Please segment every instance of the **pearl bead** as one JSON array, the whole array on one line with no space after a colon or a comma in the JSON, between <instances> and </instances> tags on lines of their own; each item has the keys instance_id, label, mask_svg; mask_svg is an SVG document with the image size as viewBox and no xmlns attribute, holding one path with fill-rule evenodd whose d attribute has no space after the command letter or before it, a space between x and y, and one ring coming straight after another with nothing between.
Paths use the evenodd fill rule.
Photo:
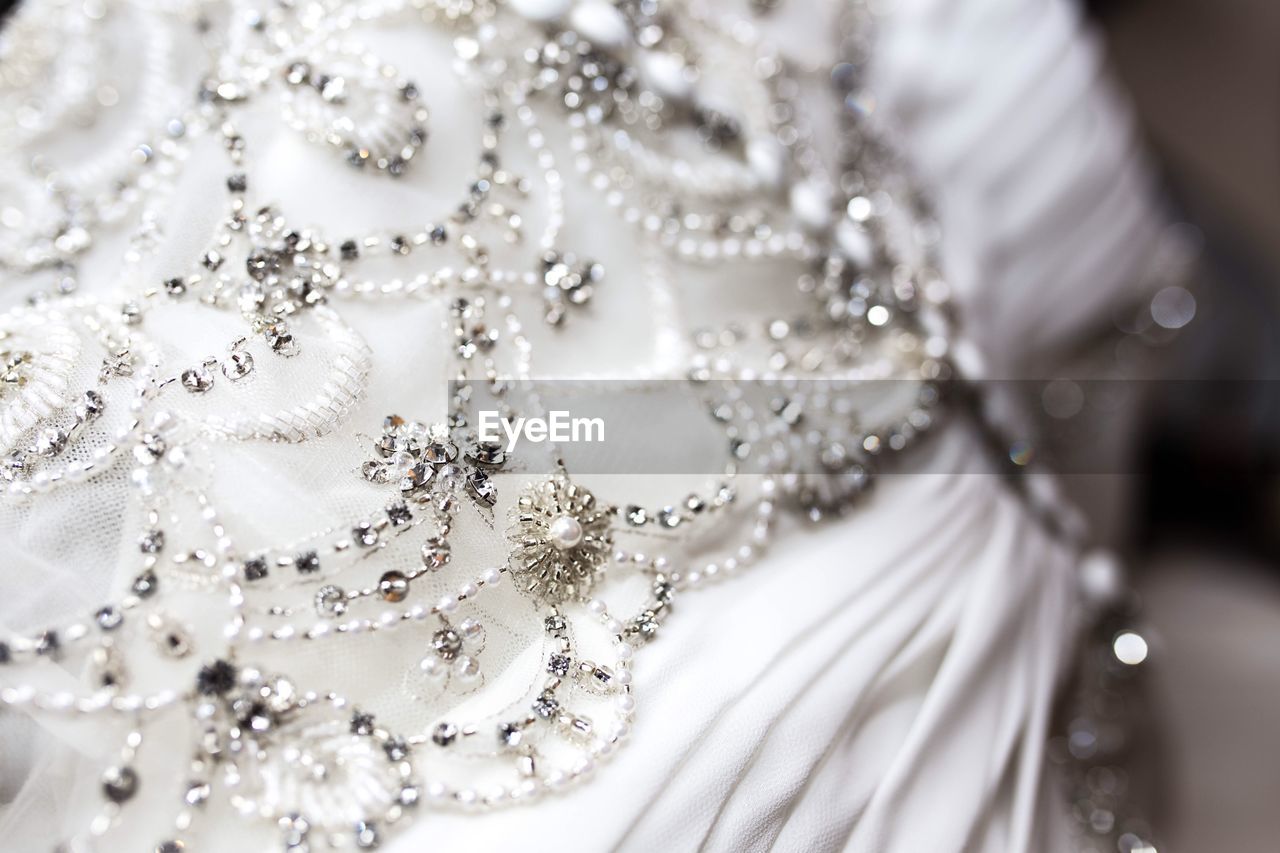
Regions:
<instances>
[{"instance_id":1,"label":"pearl bead","mask_svg":"<svg viewBox=\"0 0 1280 853\"><path fill-rule=\"evenodd\" d=\"M1098 550L1084 555L1079 565L1079 581L1083 594L1091 603L1103 605L1115 602L1123 592L1123 571L1116 557L1108 551Z\"/></svg>"},{"instance_id":2,"label":"pearl bead","mask_svg":"<svg viewBox=\"0 0 1280 853\"><path fill-rule=\"evenodd\" d=\"M570 4L569 0L509 0L509 6L520 15L528 20L538 22L548 22L560 18L568 9Z\"/></svg>"},{"instance_id":3,"label":"pearl bead","mask_svg":"<svg viewBox=\"0 0 1280 853\"><path fill-rule=\"evenodd\" d=\"M981 349L973 342L966 338L960 338L952 341L952 360L964 378L972 380L979 380L985 378L987 370L986 359Z\"/></svg>"},{"instance_id":4,"label":"pearl bead","mask_svg":"<svg viewBox=\"0 0 1280 853\"><path fill-rule=\"evenodd\" d=\"M580 35L595 46L607 49L618 50L631 41L630 27L620 11L613 5L603 0L585 0L576 5L570 13L569 20L571 26Z\"/></svg>"},{"instance_id":5,"label":"pearl bead","mask_svg":"<svg viewBox=\"0 0 1280 853\"><path fill-rule=\"evenodd\" d=\"M796 183L790 190L790 204L793 212L802 226L811 231L821 231L830 226L832 214L830 192L813 179Z\"/></svg>"},{"instance_id":6,"label":"pearl bead","mask_svg":"<svg viewBox=\"0 0 1280 853\"><path fill-rule=\"evenodd\" d=\"M584 533L580 522L574 517L567 515L562 515L553 520L548 529L548 535L550 543L559 550L568 550L578 546L582 542Z\"/></svg>"},{"instance_id":7,"label":"pearl bead","mask_svg":"<svg viewBox=\"0 0 1280 853\"><path fill-rule=\"evenodd\" d=\"M785 178L786 162L785 153L780 144L770 138L757 138L748 142L744 152L748 166L764 186L771 188L779 188Z\"/></svg>"},{"instance_id":8,"label":"pearl bead","mask_svg":"<svg viewBox=\"0 0 1280 853\"><path fill-rule=\"evenodd\" d=\"M836 228L835 237L836 243L842 254L860 269L868 269L874 261L874 246L870 236L866 231L845 217Z\"/></svg>"},{"instance_id":9,"label":"pearl bead","mask_svg":"<svg viewBox=\"0 0 1280 853\"><path fill-rule=\"evenodd\" d=\"M653 51L644 51L635 62L644 81L658 94L665 98L676 101L685 101L692 95L693 85L686 73L686 67L683 59L672 53Z\"/></svg>"}]
</instances>

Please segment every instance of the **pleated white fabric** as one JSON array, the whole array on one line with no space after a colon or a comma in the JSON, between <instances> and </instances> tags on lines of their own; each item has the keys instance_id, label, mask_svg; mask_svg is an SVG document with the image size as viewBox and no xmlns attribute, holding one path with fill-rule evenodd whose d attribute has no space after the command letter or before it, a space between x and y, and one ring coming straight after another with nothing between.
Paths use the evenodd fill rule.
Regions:
<instances>
[{"instance_id":1,"label":"pleated white fabric","mask_svg":"<svg viewBox=\"0 0 1280 853\"><path fill-rule=\"evenodd\" d=\"M1142 291L1166 223L1156 208L1149 168L1137 149L1135 126L1107 75L1101 46L1084 27L1076 4L1060 0L897 0L877 41L873 64L877 101L939 203L945 228L948 275L966 309L965 322L973 338L986 346L994 375L1011 376L1028 355L1045 358L1108 320L1111 310ZM1052 361L1041 364L1051 376Z\"/></svg>"},{"instance_id":2,"label":"pleated white fabric","mask_svg":"<svg viewBox=\"0 0 1280 853\"><path fill-rule=\"evenodd\" d=\"M1021 504L999 488L963 427L948 430L928 463L966 473L889 476L863 510L840 524L811 530L740 578L706 591L675 615L635 670L638 695L645 698L630 742L590 784L532 807L492 815L442 814L422 823L392 846L395 851L419 850L427 843L447 849L558 851L594 850L995 851L1068 849L1053 812L1061 809L1042 767L1048 710L1057 674L1070 645L1074 615L1074 562L1029 524Z\"/></svg>"}]
</instances>

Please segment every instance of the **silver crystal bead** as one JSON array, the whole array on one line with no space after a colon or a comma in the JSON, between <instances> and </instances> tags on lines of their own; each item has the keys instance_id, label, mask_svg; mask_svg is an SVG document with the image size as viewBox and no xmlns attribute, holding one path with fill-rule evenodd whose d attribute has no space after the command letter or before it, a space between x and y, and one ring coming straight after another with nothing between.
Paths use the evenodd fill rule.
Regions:
<instances>
[{"instance_id":1,"label":"silver crystal bead","mask_svg":"<svg viewBox=\"0 0 1280 853\"><path fill-rule=\"evenodd\" d=\"M212 372L202 365L182 372L180 379L182 386L191 393L204 393L213 387L214 380Z\"/></svg>"},{"instance_id":2,"label":"silver crystal bead","mask_svg":"<svg viewBox=\"0 0 1280 853\"><path fill-rule=\"evenodd\" d=\"M324 617L336 617L345 613L347 606L345 591L336 585L326 585L317 591L314 601L318 614Z\"/></svg>"}]
</instances>

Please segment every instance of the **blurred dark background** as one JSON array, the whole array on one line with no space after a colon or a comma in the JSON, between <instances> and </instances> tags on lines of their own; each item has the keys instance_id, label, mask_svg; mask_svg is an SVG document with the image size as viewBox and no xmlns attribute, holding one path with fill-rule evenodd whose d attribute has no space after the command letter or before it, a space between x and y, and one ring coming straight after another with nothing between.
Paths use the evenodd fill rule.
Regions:
<instances>
[{"instance_id":1,"label":"blurred dark background","mask_svg":"<svg viewBox=\"0 0 1280 853\"><path fill-rule=\"evenodd\" d=\"M1272 0L1087 0L1087 10L1103 35L1112 67L1127 94L1181 216L1198 226L1205 236L1204 270L1196 289L1197 317L1171 352L1170 375L1207 382L1234 382L1252 398L1243 417L1223 418L1196 396L1197 383L1172 384L1152 413L1148 434L1143 545L1200 544L1274 564L1280 563L1280 382L1280 268L1280 4Z\"/></svg>"},{"instance_id":2,"label":"blurred dark background","mask_svg":"<svg viewBox=\"0 0 1280 853\"><path fill-rule=\"evenodd\" d=\"M1138 513L1142 523L1131 550L1153 647L1150 691L1152 727L1160 731L1164 789L1157 819L1164 853L1262 853L1280 848L1280 742L1274 722L1280 710L1280 475L1280 186L1280 3L1275 0L1086 0L1085 10L1104 39L1108 57L1165 179L1173 207L1204 234L1203 268L1195 283L1196 317L1173 346L1164 351L1166 375L1197 381L1159 383L1147 423ZM1246 403L1229 416L1211 403L1214 389L1226 387Z\"/></svg>"}]
</instances>

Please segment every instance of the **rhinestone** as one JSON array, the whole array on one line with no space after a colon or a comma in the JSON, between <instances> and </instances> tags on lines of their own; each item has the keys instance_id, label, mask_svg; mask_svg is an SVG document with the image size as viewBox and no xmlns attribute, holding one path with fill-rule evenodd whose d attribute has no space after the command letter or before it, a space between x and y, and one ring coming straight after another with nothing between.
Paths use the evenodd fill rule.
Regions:
<instances>
[{"instance_id":1,"label":"rhinestone","mask_svg":"<svg viewBox=\"0 0 1280 853\"><path fill-rule=\"evenodd\" d=\"M212 372L203 366L187 369L181 375L181 383L186 390L192 393L202 393L212 389L214 380Z\"/></svg>"},{"instance_id":2,"label":"rhinestone","mask_svg":"<svg viewBox=\"0 0 1280 853\"><path fill-rule=\"evenodd\" d=\"M249 255L246 261L246 270L255 281L264 281L277 265L277 260L271 252L259 250Z\"/></svg>"},{"instance_id":3,"label":"rhinestone","mask_svg":"<svg viewBox=\"0 0 1280 853\"><path fill-rule=\"evenodd\" d=\"M450 462L458 456L458 448L451 442L433 442L424 449L423 458L425 461L434 465Z\"/></svg>"},{"instance_id":4,"label":"rhinestone","mask_svg":"<svg viewBox=\"0 0 1280 853\"><path fill-rule=\"evenodd\" d=\"M35 649L36 654L40 656L49 656L56 655L60 648L60 641L57 632L52 630L46 630L41 633L37 639Z\"/></svg>"},{"instance_id":5,"label":"rhinestone","mask_svg":"<svg viewBox=\"0 0 1280 853\"><path fill-rule=\"evenodd\" d=\"M244 576L247 581L258 581L268 576L268 570L266 560L260 557L254 557L245 561L243 566Z\"/></svg>"},{"instance_id":6,"label":"rhinestone","mask_svg":"<svg viewBox=\"0 0 1280 853\"><path fill-rule=\"evenodd\" d=\"M386 430L376 443L375 448L381 456L388 457L403 449L405 443L397 431L391 430Z\"/></svg>"},{"instance_id":7,"label":"rhinestone","mask_svg":"<svg viewBox=\"0 0 1280 853\"><path fill-rule=\"evenodd\" d=\"M170 619L154 619L149 616L149 623L152 623L154 641L161 651L174 658L183 658L191 652L191 641L185 630Z\"/></svg>"},{"instance_id":8,"label":"rhinestone","mask_svg":"<svg viewBox=\"0 0 1280 853\"><path fill-rule=\"evenodd\" d=\"M347 609L346 593L343 589L335 585L327 585L320 588L315 595L314 603L318 614L324 617L334 617L342 615Z\"/></svg>"},{"instance_id":9,"label":"rhinestone","mask_svg":"<svg viewBox=\"0 0 1280 853\"><path fill-rule=\"evenodd\" d=\"M458 727L452 723L446 722L442 722L435 727L432 734L432 740L437 746L446 747L452 744L456 739L459 733Z\"/></svg>"},{"instance_id":10,"label":"rhinestone","mask_svg":"<svg viewBox=\"0 0 1280 853\"><path fill-rule=\"evenodd\" d=\"M137 774L131 767L126 766L110 767L102 777L103 792L107 799L117 804L126 802L135 795L139 786L139 780Z\"/></svg>"},{"instance_id":11,"label":"rhinestone","mask_svg":"<svg viewBox=\"0 0 1280 853\"><path fill-rule=\"evenodd\" d=\"M491 442L477 442L471 443L466 452L467 458L474 462L489 466L499 466L505 463L506 459L505 451L499 444Z\"/></svg>"},{"instance_id":12,"label":"rhinestone","mask_svg":"<svg viewBox=\"0 0 1280 853\"><path fill-rule=\"evenodd\" d=\"M671 601L674 594L674 586L666 580L656 581L653 587L653 593L654 597L658 602L667 603Z\"/></svg>"},{"instance_id":13,"label":"rhinestone","mask_svg":"<svg viewBox=\"0 0 1280 853\"><path fill-rule=\"evenodd\" d=\"M378 532L372 523L368 522L362 522L352 529L352 538L358 544L364 547L370 547L376 544L379 538Z\"/></svg>"},{"instance_id":14,"label":"rhinestone","mask_svg":"<svg viewBox=\"0 0 1280 853\"><path fill-rule=\"evenodd\" d=\"M637 631L647 640L651 640L656 636L659 626L656 620L655 615L652 611L644 611L633 623Z\"/></svg>"},{"instance_id":15,"label":"rhinestone","mask_svg":"<svg viewBox=\"0 0 1280 853\"><path fill-rule=\"evenodd\" d=\"M234 173L228 177L226 182L229 191L236 193L242 193L246 191L247 187L247 176L243 173Z\"/></svg>"},{"instance_id":16,"label":"rhinestone","mask_svg":"<svg viewBox=\"0 0 1280 853\"><path fill-rule=\"evenodd\" d=\"M139 545L140 549L143 553L152 554L158 553L164 546L165 542L165 536L163 531L158 529L145 532L139 539Z\"/></svg>"},{"instance_id":17,"label":"rhinestone","mask_svg":"<svg viewBox=\"0 0 1280 853\"><path fill-rule=\"evenodd\" d=\"M648 520L648 515L645 509L639 506L634 505L627 507L626 514L626 518L629 524L636 526L643 526Z\"/></svg>"},{"instance_id":18,"label":"rhinestone","mask_svg":"<svg viewBox=\"0 0 1280 853\"><path fill-rule=\"evenodd\" d=\"M148 598L155 593L158 585L158 579L153 571L147 570L138 576L134 581L131 588L133 593L140 598L144 599Z\"/></svg>"},{"instance_id":19,"label":"rhinestone","mask_svg":"<svg viewBox=\"0 0 1280 853\"><path fill-rule=\"evenodd\" d=\"M571 663L570 658L564 655L555 654L550 657L547 668L547 671L551 674L562 678L568 675Z\"/></svg>"},{"instance_id":20,"label":"rhinestone","mask_svg":"<svg viewBox=\"0 0 1280 853\"><path fill-rule=\"evenodd\" d=\"M700 513L705 510L706 505L702 498L696 495L691 494L686 499L684 504L686 509L694 513Z\"/></svg>"},{"instance_id":21,"label":"rhinestone","mask_svg":"<svg viewBox=\"0 0 1280 853\"><path fill-rule=\"evenodd\" d=\"M197 675L196 684L198 692L204 695L222 695L234 687L236 678L236 671L234 666L225 660L218 660L213 663L201 668Z\"/></svg>"},{"instance_id":22,"label":"rhinestone","mask_svg":"<svg viewBox=\"0 0 1280 853\"><path fill-rule=\"evenodd\" d=\"M536 714L544 719L548 719L554 715L559 709L559 702L549 693L543 693L532 703L532 710Z\"/></svg>"},{"instance_id":23,"label":"rhinestone","mask_svg":"<svg viewBox=\"0 0 1280 853\"><path fill-rule=\"evenodd\" d=\"M406 492L415 490L427 484L432 478L435 473L435 469L421 463L411 467L400 480L399 486L400 490Z\"/></svg>"},{"instance_id":24,"label":"rhinestone","mask_svg":"<svg viewBox=\"0 0 1280 853\"><path fill-rule=\"evenodd\" d=\"M231 381L236 381L250 374L254 368L254 360L251 354L238 350L230 353L228 359L222 363L221 369L224 375Z\"/></svg>"},{"instance_id":25,"label":"rhinestone","mask_svg":"<svg viewBox=\"0 0 1280 853\"><path fill-rule=\"evenodd\" d=\"M421 549L422 561L427 568L435 570L440 568L449 562L451 554L450 544L442 537L436 536L428 539Z\"/></svg>"},{"instance_id":26,"label":"rhinestone","mask_svg":"<svg viewBox=\"0 0 1280 853\"><path fill-rule=\"evenodd\" d=\"M310 67L307 63L301 62L292 62L286 70L286 79L288 83L295 86L300 85L307 81L310 75Z\"/></svg>"},{"instance_id":27,"label":"rhinestone","mask_svg":"<svg viewBox=\"0 0 1280 853\"><path fill-rule=\"evenodd\" d=\"M461 485L464 478L464 470L458 465L450 463L438 467L435 478L437 490L445 492L453 492Z\"/></svg>"},{"instance_id":28,"label":"rhinestone","mask_svg":"<svg viewBox=\"0 0 1280 853\"><path fill-rule=\"evenodd\" d=\"M314 550L302 553L295 557L294 561L296 569L300 573L310 574L318 571L320 567L320 562L317 554Z\"/></svg>"},{"instance_id":29,"label":"rhinestone","mask_svg":"<svg viewBox=\"0 0 1280 853\"><path fill-rule=\"evenodd\" d=\"M356 711L353 715L351 719L350 729L352 734L367 736L372 734L374 730L374 719L373 715L367 713Z\"/></svg>"},{"instance_id":30,"label":"rhinestone","mask_svg":"<svg viewBox=\"0 0 1280 853\"><path fill-rule=\"evenodd\" d=\"M186 292L186 284L184 280L180 278L171 278L164 281L164 289L169 295L178 296Z\"/></svg>"},{"instance_id":31,"label":"rhinestone","mask_svg":"<svg viewBox=\"0 0 1280 853\"><path fill-rule=\"evenodd\" d=\"M409 588L409 581L403 573L396 571L388 571L381 576L378 585L379 595L385 600L393 603L402 601L407 596Z\"/></svg>"},{"instance_id":32,"label":"rhinestone","mask_svg":"<svg viewBox=\"0 0 1280 853\"><path fill-rule=\"evenodd\" d=\"M320 92L322 98L327 101L337 103L344 103L346 96L346 79L340 76L333 76L323 75L314 81L314 85Z\"/></svg>"},{"instance_id":33,"label":"rhinestone","mask_svg":"<svg viewBox=\"0 0 1280 853\"><path fill-rule=\"evenodd\" d=\"M544 621L544 626L547 632L553 634L559 634L564 632L567 628L567 623L563 616L557 615L548 616Z\"/></svg>"},{"instance_id":34,"label":"rhinestone","mask_svg":"<svg viewBox=\"0 0 1280 853\"><path fill-rule=\"evenodd\" d=\"M295 848L304 846L310 830L310 825L307 819L294 813L279 818L278 825L283 834L283 838L286 848Z\"/></svg>"},{"instance_id":35,"label":"rhinestone","mask_svg":"<svg viewBox=\"0 0 1280 853\"><path fill-rule=\"evenodd\" d=\"M287 327L282 323L275 323L268 327L265 332L266 339L273 352L286 357L290 357L296 355L298 351L297 345Z\"/></svg>"},{"instance_id":36,"label":"rhinestone","mask_svg":"<svg viewBox=\"0 0 1280 853\"><path fill-rule=\"evenodd\" d=\"M462 638L457 632L450 628L439 630L433 635L431 645L437 656L446 661L451 661L456 658L462 649Z\"/></svg>"},{"instance_id":37,"label":"rhinestone","mask_svg":"<svg viewBox=\"0 0 1280 853\"><path fill-rule=\"evenodd\" d=\"M392 738L383 744L383 750L390 761L400 761L406 758L409 753L409 748L407 743L401 738Z\"/></svg>"},{"instance_id":38,"label":"rhinestone","mask_svg":"<svg viewBox=\"0 0 1280 853\"><path fill-rule=\"evenodd\" d=\"M104 606L97 611L95 615L95 620L101 630L106 631L110 631L119 627L123 621L123 613L110 606Z\"/></svg>"},{"instance_id":39,"label":"rhinestone","mask_svg":"<svg viewBox=\"0 0 1280 853\"><path fill-rule=\"evenodd\" d=\"M491 479L485 474L478 470L473 470L467 480L467 485L475 498L485 506L492 507L497 503L497 490Z\"/></svg>"},{"instance_id":40,"label":"rhinestone","mask_svg":"<svg viewBox=\"0 0 1280 853\"><path fill-rule=\"evenodd\" d=\"M500 745L509 748L515 748L519 746L523 739L523 731L518 725L510 723L502 723L498 725L498 739Z\"/></svg>"},{"instance_id":41,"label":"rhinestone","mask_svg":"<svg viewBox=\"0 0 1280 853\"><path fill-rule=\"evenodd\" d=\"M82 405L85 415L91 418L96 417L101 414L105 407L105 402L100 393L94 390L89 390L84 393Z\"/></svg>"},{"instance_id":42,"label":"rhinestone","mask_svg":"<svg viewBox=\"0 0 1280 853\"><path fill-rule=\"evenodd\" d=\"M193 781L189 783L183 799L189 806L201 806L207 801L211 793L211 787L209 783L204 781Z\"/></svg>"},{"instance_id":43,"label":"rhinestone","mask_svg":"<svg viewBox=\"0 0 1280 853\"><path fill-rule=\"evenodd\" d=\"M399 796L399 803L405 807L411 807L417 805L420 795L419 789L415 786L409 785L400 789Z\"/></svg>"},{"instance_id":44,"label":"rhinestone","mask_svg":"<svg viewBox=\"0 0 1280 853\"><path fill-rule=\"evenodd\" d=\"M340 254L342 259L348 261L356 260L359 256L359 250L357 244L354 240L347 240L342 243L340 247Z\"/></svg>"},{"instance_id":45,"label":"rhinestone","mask_svg":"<svg viewBox=\"0 0 1280 853\"><path fill-rule=\"evenodd\" d=\"M294 709L297 705L297 690L293 683L285 678L276 676L272 678L265 689L267 693L267 703L270 710L277 714L284 714Z\"/></svg>"},{"instance_id":46,"label":"rhinestone","mask_svg":"<svg viewBox=\"0 0 1280 853\"><path fill-rule=\"evenodd\" d=\"M671 507L665 507L657 514L657 523L662 526L671 529L678 527L683 519L677 511Z\"/></svg>"},{"instance_id":47,"label":"rhinestone","mask_svg":"<svg viewBox=\"0 0 1280 853\"><path fill-rule=\"evenodd\" d=\"M69 437L63 430L55 428L48 428L38 432L32 451L41 456L52 457L62 452L65 448Z\"/></svg>"},{"instance_id":48,"label":"rhinestone","mask_svg":"<svg viewBox=\"0 0 1280 853\"><path fill-rule=\"evenodd\" d=\"M386 511L388 520L394 527L398 527L410 522L412 519L412 513L405 502L398 502L387 507Z\"/></svg>"},{"instance_id":49,"label":"rhinestone","mask_svg":"<svg viewBox=\"0 0 1280 853\"><path fill-rule=\"evenodd\" d=\"M377 847L381 841L376 827L373 823L366 821L358 821L354 828L354 839L357 847L361 849L372 849Z\"/></svg>"}]
</instances>

